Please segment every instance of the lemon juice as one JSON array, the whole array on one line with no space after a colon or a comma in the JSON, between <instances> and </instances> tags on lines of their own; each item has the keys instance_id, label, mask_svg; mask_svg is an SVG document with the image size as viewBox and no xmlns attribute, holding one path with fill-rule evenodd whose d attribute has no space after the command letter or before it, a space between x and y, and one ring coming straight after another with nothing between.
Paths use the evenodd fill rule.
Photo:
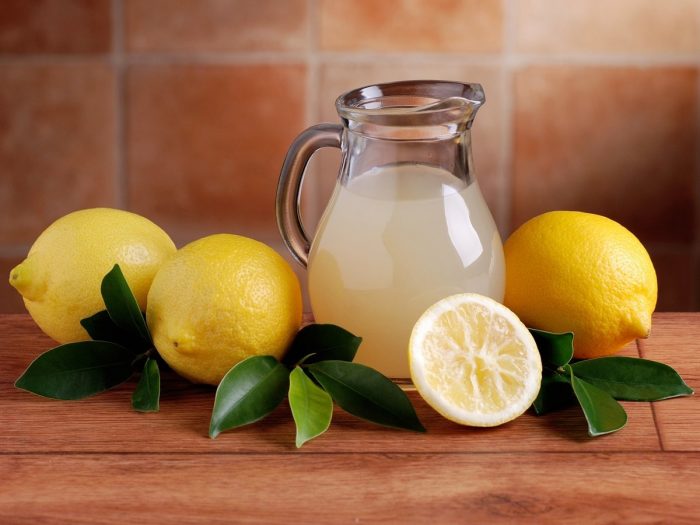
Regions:
<instances>
[{"instance_id":1,"label":"lemon juice","mask_svg":"<svg viewBox=\"0 0 700 525\"><path fill-rule=\"evenodd\" d=\"M473 292L489 296L498 301L503 299L505 273L501 240L490 212L475 181L469 184L445 170L420 164L397 164L378 167L339 183L320 223L309 257L309 293L316 322L337 324L364 338L355 361L372 367L391 378L406 378L410 376L407 356L409 339L413 326L423 312L436 301L456 293Z\"/></svg>"}]
</instances>

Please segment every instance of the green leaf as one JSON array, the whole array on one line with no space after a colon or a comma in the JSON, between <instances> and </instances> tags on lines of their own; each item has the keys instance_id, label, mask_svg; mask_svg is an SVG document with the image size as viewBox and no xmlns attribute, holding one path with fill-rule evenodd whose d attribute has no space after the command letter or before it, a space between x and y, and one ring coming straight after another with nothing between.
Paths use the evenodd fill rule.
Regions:
<instances>
[{"instance_id":1,"label":"green leaf","mask_svg":"<svg viewBox=\"0 0 700 525\"><path fill-rule=\"evenodd\" d=\"M390 380L375 370L360 364L337 360L330 360L310 364L307 368L340 407L352 414L363 419L386 426L424 432L424 428L420 422L410 401L404 392Z\"/></svg>"},{"instance_id":2,"label":"green leaf","mask_svg":"<svg viewBox=\"0 0 700 525\"><path fill-rule=\"evenodd\" d=\"M543 414L570 406L576 403L576 399L571 384L567 377L559 373L544 372L539 393L533 404L534 411L538 416Z\"/></svg>"},{"instance_id":3,"label":"green leaf","mask_svg":"<svg viewBox=\"0 0 700 525\"><path fill-rule=\"evenodd\" d=\"M333 403L329 394L315 384L300 367L296 367L290 374L289 403L296 426L296 445L298 449L306 442L322 434L328 429L331 422L333 410Z\"/></svg>"},{"instance_id":4,"label":"green leaf","mask_svg":"<svg viewBox=\"0 0 700 525\"><path fill-rule=\"evenodd\" d=\"M535 340L541 356L544 365L553 368L557 368L569 363L573 356L573 340L574 336L573 332L555 333L529 328L529 330Z\"/></svg>"},{"instance_id":5,"label":"green leaf","mask_svg":"<svg viewBox=\"0 0 700 525\"><path fill-rule=\"evenodd\" d=\"M67 400L81 399L104 391L125 381L134 373L131 364L133 356L126 348L110 342L100 341L84 341L60 345L44 353L35 359L16 382L15 387L46 397Z\"/></svg>"},{"instance_id":6,"label":"green leaf","mask_svg":"<svg viewBox=\"0 0 700 525\"><path fill-rule=\"evenodd\" d=\"M144 351L151 347L151 343L140 337L130 337L130 335L116 325L106 310L103 310L92 316L81 320L80 323L93 340L107 341L122 345L135 353Z\"/></svg>"},{"instance_id":7,"label":"green leaf","mask_svg":"<svg viewBox=\"0 0 700 525\"><path fill-rule=\"evenodd\" d=\"M135 410L143 412L159 412L160 384L160 373L156 359L148 358L145 362L141 377L132 396L132 406Z\"/></svg>"},{"instance_id":8,"label":"green leaf","mask_svg":"<svg viewBox=\"0 0 700 525\"><path fill-rule=\"evenodd\" d=\"M617 399L636 401L655 401L674 397L692 395L693 391L683 380L675 370L669 366L659 362L637 358L617 356L613 357L604 357L581 361L570 366L575 376L605 391Z\"/></svg>"},{"instance_id":9,"label":"green leaf","mask_svg":"<svg viewBox=\"0 0 700 525\"><path fill-rule=\"evenodd\" d=\"M324 360L333 360L352 361L363 338L354 335L341 327L331 324L311 324L301 329L295 337L289 349L281 361L286 365L292 368L302 360L306 363L318 362Z\"/></svg>"},{"instance_id":10,"label":"green leaf","mask_svg":"<svg viewBox=\"0 0 700 525\"><path fill-rule=\"evenodd\" d=\"M138 304L125 279L119 265L115 264L112 270L106 274L102 281L101 288L101 293L108 312L115 325L132 336L138 337L151 344L151 338L143 315L139 308Z\"/></svg>"},{"instance_id":11,"label":"green leaf","mask_svg":"<svg viewBox=\"0 0 700 525\"><path fill-rule=\"evenodd\" d=\"M209 434L211 438L215 438L222 431L249 424L262 419L275 409L284 398L288 389L290 371L275 358L271 356L252 356L238 363L224 376L217 389L210 425Z\"/></svg>"},{"instance_id":12,"label":"green leaf","mask_svg":"<svg viewBox=\"0 0 700 525\"><path fill-rule=\"evenodd\" d=\"M623 408L611 395L595 386L575 376L570 365L565 366L570 375L572 387L587 420L589 434L594 437L617 431L624 427L627 421L627 415Z\"/></svg>"}]
</instances>

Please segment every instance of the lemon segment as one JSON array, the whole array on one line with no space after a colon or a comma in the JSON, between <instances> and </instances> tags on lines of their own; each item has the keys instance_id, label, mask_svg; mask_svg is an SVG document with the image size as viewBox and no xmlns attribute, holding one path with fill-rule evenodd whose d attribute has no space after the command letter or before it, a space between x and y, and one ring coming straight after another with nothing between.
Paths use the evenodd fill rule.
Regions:
<instances>
[{"instance_id":1,"label":"lemon segment","mask_svg":"<svg viewBox=\"0 0 700 525\"><path fill-rule=\"evenodd\" d=\"M409 361L413 383L426 402L448 419L461 424L473 426L494 426L513 420L524 412L534 401L539 391L542 371L541 359L535 342L528 330L513 312L490 298L476 294L459 294L445 298L428 308L415 325L409 343Z\"/></svg>"}]
</instances>

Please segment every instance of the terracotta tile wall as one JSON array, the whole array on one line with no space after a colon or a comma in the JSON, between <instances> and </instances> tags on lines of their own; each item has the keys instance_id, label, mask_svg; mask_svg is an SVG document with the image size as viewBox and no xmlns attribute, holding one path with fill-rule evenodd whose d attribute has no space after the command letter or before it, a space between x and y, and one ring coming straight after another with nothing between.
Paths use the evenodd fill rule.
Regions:
<instances>
[{"instance_id":1,"label":"terracotta tile wall","mask_svg":"<svg viewBox=\"0 0 700 525\"><path fill-rule=\"evenodd\" d=\"M700 1L687 0L381 0L4 0L0 20L0 274L5 275L26 253L33 239L54 219L70 211L90 206L115 206L140 212L161 224L180 245L204 234L225 231L253 235L284 252L274 221L274 190L284 154L293 137L311 123L336 120L332 101L342 91L368 83L411 78L440 78L483 83L489 100L475 122L474 150L480 182L504 236L533 215L552 209L577 209L602 213L622 222L644 241L652 255L660 278L659 310L700 310ZM309 229L313 229L332 188L339 155L334 151L321 151L311 162L303 203ZM0 285L0 312L23 311L19 297L6 284Z\"/></svg>"}]
</instances>

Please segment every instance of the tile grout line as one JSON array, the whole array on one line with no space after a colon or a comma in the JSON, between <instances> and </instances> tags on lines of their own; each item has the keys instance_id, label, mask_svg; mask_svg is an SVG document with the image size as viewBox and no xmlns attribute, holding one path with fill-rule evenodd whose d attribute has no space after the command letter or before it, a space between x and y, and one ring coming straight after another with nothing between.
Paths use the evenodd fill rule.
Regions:
<instances>
[{"instance_id":1,"label":"tile grout line","mask_svg":"<svg viewBox=\"0 0 700 525\"><path fill-rule=\"evenodd\" d=\"M44 54L40 53L32 54L0 55L0 65L62 65L78 63L99 64L110 63L113 57L112 52L106 53L90 53L58 54Z\"/></svg>"},{"instance_id":2,"label":"tile grout line","mask_svg":"<svg viewBox=\"0 0 700 525\"><path fill-rule=\"evenodd\" d=\"M682 251L687 252L689 244L688 242L680 241L657 241L655 240L644 243L645 247L661 251L668 252L675 252ZM694 246L694 241L690 241L690 247Z\"/></svg>"},{"instance_id":3,"label":"tile grout line","mask_svg":"<svg viewBox=\"0 0 700 525\"><path fill-rule=\"evenodd\" d=\"M399 60L412 64L433 64L485 66L491 65L503 57L503 53L479 53L409 52L405 53L387 52L339 52L321 51L317 50L319 22L316 9L310 8L309 19L309 29L313 47L312 54L315 59L322 61L331 61L336 63L393 62ZM666 55L620 54L616 55L575 53L555 55L519 53L510 48L509 55L510 62L516 66L531 65L561 65L615 67L625 66L646 67L681 66L697 66L697 59L696 55ZM131 54L127 57L128 63L173 62L212 62L217 63L302 62L308 58L309 53L277 51L252 52L156 53ZM312 5L316 5L316 0L306 0ZM503 0L510 6L512 0Z\"/></svg>"},{"instance_id":4,"label":"tile grout line","mask_svg":"<svg viewBox=\"0 0 700 525\"><path fill-rule=\"evenodd\" d=\"M659 67L692 66L697 65L697 57L693 54L641 54L607 53L603 54L587 53L573 53L545 54L514 52L511 56L512 61L519 66L535 65L540 66L587 66L610 67L638 67L642 68Z\"/></svg>"},{"instance_id":5,"label":"tile grout line","mask_svg":"<svg viewBox=\"0 0 700 525\"><path fill-rule=\"evenodd\" d=\"M30 244L0 244L0 257L12 258L16 257L20 257L25 258L30 248Z\"/></svg>"},{"instance_id":6,"label":"tile grout line","mask_svg":"<svg viewBox=\"0 0 700 525\"><path fill-rule=\"evenodd\" d=\"M694 173L695 177L694 194L695 213L694 222L694 240L692 248L692 273L695 279L691 296L693 299L692 309L700 309L700 283L698 280L697 274L700 269L700 58L696 64L695 77L696 85L695 132L695 168ZM700 9L698 9L698 18L700 18Z\"/></svg>"},{"instance_id":7,"label":"tile grout line","mask_svg":"<svg viewBox=\"0 0 700 525\"><path fill-rule=\"evenodd\" d=\"M308 16L308 37L307 64L309 73L307 77L307 94L309 100L306 106L306 111L307 125L311 125L315 124L318 118L318 109L317 104L313 103L317 100L318 90L318 70L319 66L318 51L318 43L319 37L318 32L319 22L317 14L317 0L307 0Z\"/></svg>"},{"instance_id":8,"label":"tile grout line","mask_svg":"<svg viewBox=\"0 0 700 525\"><path fill-rule=\"evenodd\" d=\"M306 60L306 89L305 112L306 126L311 126L319 122L318 102L319 98L319 65L318 52L319 30L318 5L317 0L307 0L308 46ZM320 198L318 189L316 184L307 184L302 189L307 193L308 197L305 201L309 208L304 215L314 217L318 216L320 204L319 199Z\"/></svg>"},{"instance_id":9,"label":"tile grout line","mask_svg":"<svg viewBox=\"0 0 700 525\"><path fill-rule=\"evenodd\" d=\"M700 281L697 274L700 270L700 55L697 58L695 74L696 76L696 125L695 150L696 154L695 161L695 226L692 265L693 274L695 278L692 308L696 310L700 309ZM696 7L696 22L700 26L700 7Z\"/></svg>"},{"instance_id":10,"label":"tile grout line","mask_svg":"<svg viewBox=\"0 0 700 525\"><path fill-rule=\"evenodd\" d=\"M304 63L309 57L309 52L283 51L252 51L173 53L158 52L152 53L124 53L121 48L118 53L64 54L46 54L0 55L0 64L62 64L77 61L99 61L120 58L122 65L145 64L195 63L232 64L277 63ZM698 67L698 61L694 54L674 54L670 55L563 53L557 55L515 52L511 50L507 57L511 66L520 67L530 65L553 66L561 65L603 67L672 67L677 66ZM443 64L448 65L491 66L503 57L503 53L479 53L409 52L405 53L387 52L334 52L314 50L313 55L317 61L332 61L338 63L394 62L398 59L409 64ZM112 0L113 12L117 16L113 21L113 27L120 26L123 33L122 0ZM113 35L113 46L116 40L121 47L124 34ZM512 0L504 0L509 6Z\"/></svg>"},{"instance_id":11,"label":"tile grout line","mask_svg":"<svg viewBox=\"0 0 700 525\"><path fill-rule=\"evenodd\" d=\"M111 4L112 24L112 51L111 55L114 78L115 116L115 145L116 153L115 160L116 182L116 197L117 207L123 209L128 208L128 192L126 176L126 167L125 146L126 142L125 131L125 97L124 78L125 62L123 49L124 45L123 0L112 0Z\"/></svg>"},{"instance_id":12,"label":"tile grout line","mask_svg":"<svg viewBox=\"0 0 700 525\"><path fill-rule=\"evenodd\" d=\"M514 42L513 37L517 15L516 11L517 7L513 0L503 0L504 19L503 36L503 46L500 63L501 94L503 106L501 110L502 141L499 153L499 176L502 184L499 194L499 200L498 221L503 229L502 234L505 239L511 231L513 226L511 222L512 218L513 186L514 106L514 92L513 69L510 61Z\"/></svg>"}]
</instances>

